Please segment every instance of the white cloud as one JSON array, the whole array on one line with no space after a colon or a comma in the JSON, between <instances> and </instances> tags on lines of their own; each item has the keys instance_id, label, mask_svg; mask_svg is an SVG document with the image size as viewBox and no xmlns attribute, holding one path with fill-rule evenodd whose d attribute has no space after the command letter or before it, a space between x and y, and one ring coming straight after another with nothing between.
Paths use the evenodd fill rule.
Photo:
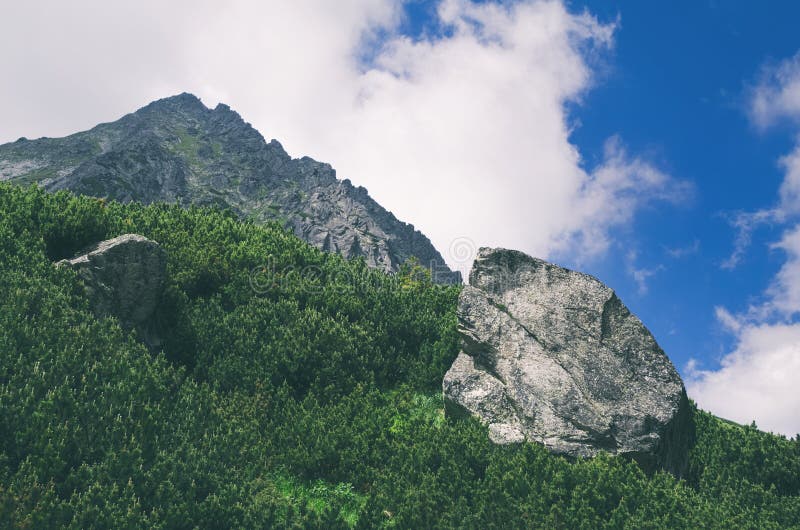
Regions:
<instances>
[{"instance_id":1,"label":"white cloud","mask_svg":"<svg viewBox=\"0 0 800 530\"><path fill-rule=\"evenodd\" d=\"M751 305L742 314L733 314L724 308L716 307L716 316L721 325L734 336L736 345L733 351L722 358L720 368L716 370L699 370L696 363L686 367L688 393L700 406L726 418L744 423L755 420L761 428L793 436L800 432L800 394L796 391L800 383L800 322L795 318L800 311L800 223L785 230L782 238L771 247L783 251L786 259L764 293L762 302Z\"/></svg>"},{"instance_id":2,"label":"white cloud","mask_svg":"<svg viewBox=\"0 0 800 530\"><path fill-rule=\"evenodd\" d=\"M749 423L755 419L759 428L792 436L800 432L800 420L797 413L800 408L800 394L797 390L800 383L800 324L745 324L737 329L737 346L733 352L724 357L718 370L699 371L696 361L686 367L687 392L700 406L722 417L742 423Z\"/></svg>"},{"instance_id":3,"label":"white cloud","mask_svg":"<svg viewBox=\"0 0 800 530\"><path fill-rule=\"evenodd\" d=\"M727 218L728 222L736 232L736 236L734 242L734 248L730 256L721 262L721 268L731 270L736 268L744 258L747 251L752 241L753 234L757 229L763 225L775 222L780 222L784 215L780 208L774 208L772 209L766 209L753 212L737 212Z\"/></svg>"},{"instance_id":4,"label":"white cloud","mask_svg":"<svg viewBox=\"0 0 800 530\"><path fill-rule=\"evenodd\" d=\"M0 83L0 139L11 140L19 136L61 135L112 119L152 99L186 90L200 95L207 104L226 101L269 138L278 138L294 156L309 155L333 164L340 176L368 188L373 197L403 220L414 222L444 252L457 237L468 237L480 245L513 247L544 257L567 253L594 256L607 249L613 228L628 225L639 208L653 199L681 199L685 190L646 160L626 153L619 138L610 138L601 165L588 169L570 138L571 124L566 105L579 102L593 82L592 58L613 46L615 23L603 24L588 13L571 13L558 1L475 3L464 0L442 0L437 9L446 36L411 39L399 34L402 0L274 0L129 2L35 0L3 4L0 12L0 72L14 83Z\"/></svg>"},{"instance_id":5,"label":"white cloud","mask_svg":"<svg viewBox=\"0 0 800 530\"><path fill-rule=\"evenodd\" d=\"M786 260L767 289L764 302L749 307L743 314L734 315L724 308L716 307L716 316L721 325L735 337L736 345L733 351L722 358L720 368L715 370L700 370L696 362L686 366L688 394L703 408L723 417L743 423L755 420L760 428L793 436L800 432L800 417L796 414L800 407L800 394L796 391L800 383L800 323L792 318L800 311L800 224L785 232L781 240L772 246L785 252Z\"/></svg>"},{"instance_id":6,"label":"white cloud","mask_svg":"<svg viewBox=\"0 0 800 530\"><path fill-rule=\"evenodd\" d=\"M761 129L765 129L781 121L800 121L800 52L792 58L763 69L761 80L751 91L749 112L752 122ZM737 234L732 255L721 264L723 269L734 269L742 260L750 244L753 233L758 227L764 224L785 222L787 218L800 214L800 136L795 147L790 153L778 159L778 165L784 172L784 178L779 191L779 200L777 206L752 212L738 212L729 219Z\"/></svg>"},{"instance_id":7,"label":"white cloud","mask_svg":"<svg viewBox=\"0 0 800 530\"><path fill-rule=\"evenodd\" d=\"M715 315L720 324L729 331L735 333L739 332L742 327L742 319L737 317L725 308L718 305L715 309Z\"/></svg>"},{"instance_id":8,"label":"white cloud","mask_svg":"<svg viewBox=\"0 0 800 530\"><path fill-rule=\"evenodd\" d=\"M698 253L700 249L700 239L694 239L692 243L688 245L684 246L674 247L663 247L666 255L673 259L681 259L694 254Z\"/></svg>"},{"instance_id":9,"label":"white cloud","mask_svg":"<svg viewBox=\"0 0 800 530\"><path fill-rule=\"evenodd\" d=\"M784 178L778 194L778 205L773 208L739 215L734 221L740 232L736 248L727 265L732 267L740 260L755 227L763 223L775 223L787 225L780 240L772 245L771 249L783 251L786 259L766 290L760 303L751 305L741 314L733 314L724 308L716 308L717 320L734 336L736 343L734 350L722 358L719 370L700 370L696 361L687 365L687 390L700 406L729 419L745 423L755 420L761 428L793 436L800 432L800 394L796 391L800 383L800 322L796 318L800 310L800 224L797 220L800 209L800 141L793 151L780 159L779 164L784 169ZM800 119L800 53L794 57L766 71L761 83L753 92L750 111L754 124L763 128L784 119Z\"/></svg>"},{"instance_id":10,"label":"white cloud","mask_svg":"<svg viewBox=\"0 0 800 530\"><path fill-rule=\"evenodd\" d=\"M638 294L643 295L647 293L649 289L648 283L650 279L660 272L664 270L664 266L660 264L650 268L637 266L636 264L638 256L638 252L631 250L626 254L626 268L627 272L637 285Z\"/></svg>"},{"instance_id":11,"label":"white cloud","mask_svg":"<svg viewBox=\"0 0 800 530\"><path fill-rule=\"evenodd\" d=\"M785 232L780 241L774 244L773 248L783 250L787 257L777 274L768 290L769 300L767 304L771 310L785 317L791 317L800 311L800 224Z\"/></svg>"},{"instance_id":12,"label":"white cloud","mask_svg":"<svg viewBox=\"0 0 800 530\"><path fill-rule=\"evenodd\" d=\"M687 201L692 194L693 189L687 182L676 181L640 157L630 157L622 145L619 137L613 135L605 142L603 163L593 170L583 181L582 187L572 207L575 225L568 228L573 239L563 238L558 241L562 244L571 244L589 255L599 253L605 250L609 244L609 231L611 227L629 223L637 209L654 200L668 201L678 203Z\"/></svg>"},{"instance_id":13,"label":"white cloud","mask_svg":"<svg viewBox=\"0 0 800 530\"><path fill-rule=\"evenodd\" d=\"M800 120L800 51L794 57L763 69L761 80L755 87L752 92L750 111L751 118L758 127L764 128L784 119Z\"/></svg>"},{"instance_id":14,"label":"white cloud","mask_svg":"<svg viewBox=\"0 0 800 530\"><path fill-rule=\"evenodd\" d=\"M792 152L780 159L779 164L785 171L784 179L780 188L780 209L783 215L800 214L800 139ZM800 98L800 85L797 86L798 96Z\"/></svg>"}]
</instances>

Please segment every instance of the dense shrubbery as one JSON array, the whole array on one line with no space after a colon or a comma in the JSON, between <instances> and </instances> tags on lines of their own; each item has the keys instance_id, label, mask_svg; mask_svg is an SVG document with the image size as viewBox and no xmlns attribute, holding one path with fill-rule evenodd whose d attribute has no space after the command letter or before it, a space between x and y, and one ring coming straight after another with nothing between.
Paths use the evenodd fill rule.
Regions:
<instances>
[{"instance_id":1,"label":"dense shrubbery","mask_svg":"<svg viewBox=\"0 0 800 530\"><path fill-rule=\"evenodd\" d=\"M634 463L608 456L574 463L552 455L536 444L494 447L477 421L444 419L439 389L441 378L456 353L455 308L458 288L433 286L423 272L411 267L394 278L367 269L363 263L320 253L276 226L256 227L221 211L116 204L0 185L0 524L24 528L226 528L277 527L668 528L785 528L800 525L800 443L697 413L698 439L686 481L662 473L646 477ZM92 316L75 273L53 267L51 261L73 254L92 242L129 232L140 233L161 243L169 251L169 283L158 315L165 349L155 356L111 319L99 321Z\"/></svg>"}]
</instances>

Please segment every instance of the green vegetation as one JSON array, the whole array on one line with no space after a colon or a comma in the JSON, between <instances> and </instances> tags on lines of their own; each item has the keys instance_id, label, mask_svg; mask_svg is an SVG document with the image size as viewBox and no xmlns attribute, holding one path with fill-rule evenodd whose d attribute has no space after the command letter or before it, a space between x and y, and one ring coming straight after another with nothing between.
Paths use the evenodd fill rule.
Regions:
<instances>
[{"instance_id":1,"label":"green vegetation","mask_svg":"<svg viewBox=\"0 0 800 530\"><path fill-rule=\"evenodd\" d=\"M455 306L459 289L433 285L424 273L411 265L395 278L370 270L362 263L318 252L276 225L259 227L218 210L126 205L0 184L0 526L15 528L379 528L790 528L800 526L800 443L696 412L697 442L685 481L661 472L647 477L634 462L606 456L578 462L554 456L538 445L494 446L476 420L444 418L439 390L442 377L457 352ZM51 264L95 242L131 231L158 241L168 250L170 278L158 316L165 345L162 353L152 354L112 319L94 319L76 274Z\"/></svg>"},{"instance_id":2,"label":"green vegetation","mask_svg":"<svg viewBox=\"0 0 800 530\"><path fill-rule=\"evenodd\" d=\"M18 178L18 182L22 185L34 184L46 179L56 176L56 171L51 168L44 168L42 169L36 169L24 174Z\"/></svg>"},{"instance_id":3,"label":"green vegetation","mask_svg":"<svg viewBox=\"0 0 800 530\"><path fill-rule=\"evenodd\" d=\"M192 131L185 128L179 128L174 131L178 138L178 143L170 143L170 149L174 152L179 154L184 157L191 166L197 165L198 161L198 149L200 143L198 139L196 130Z\"/></svg>"}]
</instances>

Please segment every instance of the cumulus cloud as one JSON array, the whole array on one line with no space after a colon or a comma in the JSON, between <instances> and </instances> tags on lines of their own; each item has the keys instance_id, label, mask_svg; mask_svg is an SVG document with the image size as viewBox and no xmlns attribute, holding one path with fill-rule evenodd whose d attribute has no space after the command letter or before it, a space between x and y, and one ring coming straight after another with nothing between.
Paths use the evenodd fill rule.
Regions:
<instances>
[{"instance_id":1,"label":"cumulus cloud","mask_svg":"<svg viewBox=\"0 0 800 530\"><path fill-rule=\"evenodd\" d=\"M800 394L796 391L800 380L800 324L744 324L738 323L737 328L737 346L733 352L724 357L718 370L700 370L696 361L686 367L687 393L702 407L722 417L742 423L748 423L755 420L760 428L792 436L800 432L800 423L797 413L800 408Z\"/></svg>"},{"instance_id":2,"label":"cumulus cloud","mask_svg":"<svg viewBox=\"0 0 800 530\"><path fill-rule=\"evenodd\" d=\"M776 207L751 213L740 213L735 219L739 232L736 250L728 262L731 267L741 258L755 228L762 223L776 223L785 227L781 239L771 245L771 249L783 252L785 260L758 303L751 305L740 314L733 314L725 308L717 308L716 315L719 323L735 337L734 350L722 358L720 367L715 370L702 370L696 361L686 366L688 392L700 406L729 419L745 423L756 420L760 427L792 436L800 432L800 418L797 414L800 404L797 388L800 383L800 321L796 318L800 310L800 198L800 141L794 150L778 161L784 173ZM765 127L786 119L795 120L800 117L800 54L766 71L761 83L754 89L751 102L751 116L756 126Z\"/></svg>"},{"instance_id":3,"label":"cumulus cloud","mask_svg":"<svg viewBox=\"0 0 800 530\"><path fill-rule=\"evenodd\" d=\"M479 245L514 247L543 257L566 254L592 257L606 251L615 228L629 224L638 209L653 200L683 200L686 189L647 160L627 154L620 139L611 136L598 167L587 167L570 137L572 125L567 109L593 87L595 59L612 47L616 22L603 23L587 12L573 13L558 1L481 2L442 0L436 13L438 30L413 39L402 34L402 0L240 0L222 3L205 0L162 2L151 0L129 2L32 0L0 6L0 46L11 53L0 54L0 71L14 83L0 83L0 139L10 140L19 136L62 135L120 115L152 99L186 90L198 94L207 104L226 101L269 138L278 138L294 156L309 155L333 164L340 176L367 187L376 200L426 233L444 254L455 239L466 236Z\"/></svg>"},{"instance_id":4,"label":"cumulus cloud","mask_svg":"<svg viewBox=\"0 0 800 530\"><path fill-rule=\"evenodd\" d=\"M765 292L760 303L751 305L739 315L720 307L716 309L717 320L735 339L735 348L721 359L720 367L715 370L700 370L697 361L686 367L688 393L700 406L726 418L743 423L755 420L761 428L793 436L800 432L800 417L796 414L800 406L800 394L796 391L800 381L800 322L796 317L800 310L800 223L786 229L780 240L772 245L773 249L784 252L786 258Z\"/></svg>"}]
</instances>

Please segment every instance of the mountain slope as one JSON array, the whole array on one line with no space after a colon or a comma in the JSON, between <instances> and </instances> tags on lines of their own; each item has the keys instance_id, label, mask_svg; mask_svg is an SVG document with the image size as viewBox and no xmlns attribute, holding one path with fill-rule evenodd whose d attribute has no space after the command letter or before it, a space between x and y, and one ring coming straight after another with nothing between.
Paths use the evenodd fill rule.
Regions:
<instances>
[{"instance_id":1,"label":"mountain slope","mask_svg":"<svg viewBox=\"0 0 800 530\"><path fill-rule=\"evenodd\" d=\"M410 269L392 277L312 247L273 224L261 226L240 222L227 212L159 205L121 204L0 184L0 405L0 528L214 528L432 528L525 529L797 528L800 524L800 438L790 440L726 422L691 408L698 429L685 480L666 473L645 474L635 462L602 454L592 459L558 457L534 442L501 447L490 442L487 429L474 419L444 416L440 382L458 352L457 287L435 285ZM157 241L166 252L168 273L156 320L162 325L163 353L152 354L115 317L97 319L78 272L52 263L91 244L130 232ZM301 271L258 284L264 289L253 290L252 272L266 255L274 256L276 271Z\"/></svg>"},{"instance_id":2,"label":"mountain slope","mask_svg":"<svg viewBox=\"0 0 800 530\"><path fill-rule=\"evenodd\" d=\"M435 279L443 283L460 282L460 275L451 272L427 237L410 225L400 221L371 198L363 187L354 187L349 180L338 180L331 166L308 158L292 159L277 141L266 142L260 133L223 103L210 110L194 95L184 94L156 101L115 122L98 125L91 130L56 139L21 140L0 146L0 179L22 184L37 183L49 191L65 189L81 194L110 198L124 202L138 201L146 204L163 201L187 205L217 205L231 208L240 215L260 223L275 219L316 247L350 257L364 256L368 265L392 273L413 256L433 271Z\"/></svg>"}]
</instances>

